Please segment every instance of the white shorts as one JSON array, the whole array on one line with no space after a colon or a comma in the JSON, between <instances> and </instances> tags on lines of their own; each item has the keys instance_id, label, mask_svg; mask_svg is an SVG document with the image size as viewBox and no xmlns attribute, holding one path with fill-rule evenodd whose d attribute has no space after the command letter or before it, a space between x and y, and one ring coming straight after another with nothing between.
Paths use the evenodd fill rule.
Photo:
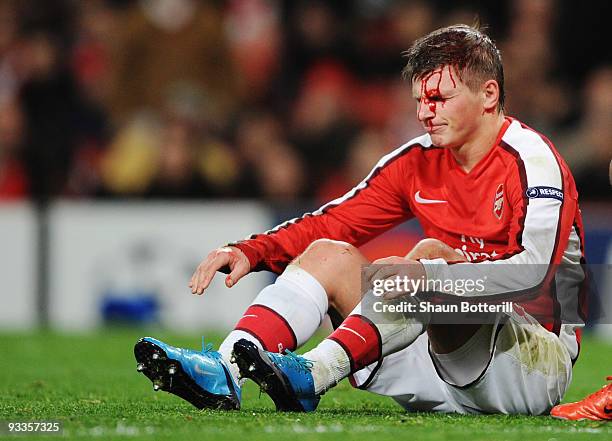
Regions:
<instances>
[{"instance_id":1,"label":"white shorts","mask_svg":"<svg viewBox=\"0 0 612 441\"><path fill-rule=\"evenodd\" d=\"M391 397L409 411L428 411L451 412L466 414L485 414L490 413L538 415L548 413L551 408L560 402L570 383L572 374L572 362L567 348L556 335L547 330L530 317L513 314L495 325L485 325L463 346L452 353L439 356L432 353L426 333L421 335L407 348L385 357L381 362L368 366L353 375L353 385L377 394ZM443 373L445 369L438 369L445 359L453 360L446 371L467 366L470 372L456 372L455 378L473 378L468 384L453 384L452 376ZM478 368L474 370L474 362L470 359L478 349L487 351L488 359L483 361ZM475 349L474 344L487 346Z\"/></svg>"}]
</instances>

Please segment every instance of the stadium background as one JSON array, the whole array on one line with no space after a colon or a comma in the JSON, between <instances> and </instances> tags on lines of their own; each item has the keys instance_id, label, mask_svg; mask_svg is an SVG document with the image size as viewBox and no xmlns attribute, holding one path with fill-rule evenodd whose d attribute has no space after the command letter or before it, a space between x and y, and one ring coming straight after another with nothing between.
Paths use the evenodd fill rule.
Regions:
<instances>
[{"instance_id":1,"label":"stadium background","mask_svg":"<svg viewBox=\"0 0 612 441\"><path fill-rule=\"evenodd\" d=\"M597 13L577 2L538 1L322 1L60 0L0 2L0 328L27 329L48 325L55 329L85 330L110 322L152 325L177 330L228 329L270 275L261 274L245 279L231 292L215 282L205 298L191 298L186 285L192 271L208 251L223 243L261 231L343 194L364 177L380 157L421 132L410 88L401 80L402 52L416 38L438 27L459 22L472 23L477 15L502 49L506 74L507 112L549 136L570 164L578 184L586 224L587 256L592 264L612 263L612 202L607 170L612 154L612 68L603 32L605 12ZM364 251L371 257L405 253L421 235L417 226L409 222L368 245ZM598 281L604 307L612 307L610 270Z\"/></svg>"},{"instance_id":2,"label":"stadium background","mask_svg":"<svg viewBox=\"0 0 612 441\"><path fill-rule=\"evenodd\" d=\"M193 270L210 248L266 229L342 194L367 174L377 159L420 132L409 87L400 78L401 54L415 38L442 25L472 21L477 14L502 49L505 63L508 112L550 136L568 161L577 179L586 227L586 253L596 272L603 317L612 317L612 204L607 170L612 154L612 73L608 43L609 2L578 2L545 0L401 1L379 0L329 1L231 0L0 0L0 387L0 439L5 421L60 420L69 439L288 439L385 439L460 440L610 439L611 425L563 422L541 417L407 414L391 400L352 389L345 381L324 397L316 413L306 415L276 414L270 400L251 383L244 385L242 412L199 411L171 394L153 394L149 380L136 373L132 350L135 339L148 334L182 347L198 348L201 335L216 345L271 275L252 274L229 291L216 279L204 298L191 296L186 284ZM583 348L566 401L577 400L599 388L610 371L612 328L590 324ZM405 253L422 233L411 221L371 243L363 250L371 257Z\"/></svg>"},{"instance_id":3,"label":"stadium background","mask_svg":"<svg viewBox=\"0 0 612 441\"><path fill-rule=\"evenodd\" d=\"M14 329L49 325L53 328L88 329L112 321L157 324L173 329L228 329L268 278L265 274L249 277L230 292L215 283L205 299L192 299L185 284L196 265L214 247L265 229L343 194L364 177L380 157L421 132L409 86L401 80L402 52L416 38L439 26L481 19L502 50L506 73L507 111L551 137L570 165L577 180L586 224L587 256L592 264L612 262L611 207L608 165L612 156L612 69L603 31L605 11L554 0L486 2L412 1L289 1L93 0L5 1L0 2L0 250L0 327ZM405 253L420 236L418 227L410 222L364 247L370 258ZM612 282L603 278L599 284L608 293Z\"/></svg>"}]
</instances>

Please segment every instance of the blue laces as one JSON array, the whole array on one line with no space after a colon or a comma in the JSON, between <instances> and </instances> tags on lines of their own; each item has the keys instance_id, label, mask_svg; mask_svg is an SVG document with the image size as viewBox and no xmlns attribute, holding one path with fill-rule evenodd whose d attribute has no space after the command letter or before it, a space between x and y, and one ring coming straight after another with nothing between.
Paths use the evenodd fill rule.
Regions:
<instances>
[{"instance_id":1,"label":"blue laces","mask_svg":"<svg viewBox=\"0 0 612 441\"><path fill-rule=\"evenodd\" d=\"M299 371L309 373L314 365L313 361L307 359L291 351L286 349L285 351L285 355L278 357L280 362L281 363L286 365L286 366L295 368Z\"/></svg>"},{"instance_id":2,"label":"blue laces","mask_svg":"<svg viewBox=\"0 0 612 441\"><path fill-rule=\"evenodd\" d=\"M217 351L213 350L213 344L211 343L205 343L205 340L203 335L202 338L202 349L201 353L204 355L209 355L219 359L220 355Z\"/></svg>"}]
</instances>

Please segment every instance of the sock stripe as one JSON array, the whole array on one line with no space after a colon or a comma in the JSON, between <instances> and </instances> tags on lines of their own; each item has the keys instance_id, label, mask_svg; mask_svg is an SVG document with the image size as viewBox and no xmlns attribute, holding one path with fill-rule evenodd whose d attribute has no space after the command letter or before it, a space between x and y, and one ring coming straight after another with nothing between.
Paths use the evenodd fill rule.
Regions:
<instances>
[{"instance_id":1,"label":"sock stripe","mask_svg":"<svg viewBox=\"0 0 612 441\"><path fill-rule=\"evenodd\" d=\"M382 357L382 339L379 331L375 324L367 318L357 314L348 316L341 325L327 338L334 341L343 348L349 358L351 369L351 374L374 362L379 361Z\"/></svg>"},{"instance_id":2,"label":"sock stripe","mask_svg":"<svg viewBox=\"0 0 612 441\"><path fill-rule=\"evenodd\" d=\"M376 339L378 343L377 347L378 351L378 353L376 359L378 360L382 360L382 337L378 328L370 319L364 316L360 315L359 316L360 318L370 325L376 335Z\"/></svg>"},{"instance_id":3,"label":"sock stripe","mask_svg":"<svg viewBox=\"0 0 612 441\"><path fill-rule=\"evenodd\" d=\"M252 306L257 306L263 308L267 310L274 315L283 322L285 326L291 337L290 341L292 345L284 346L285 349L293 350L297 349L297 338L292 328L286 319L276 311L265 305L256 304Z\"/></svg>"},{"instance_id":4,"label":"sock stripe","mask_svg":"<svg viewBox=\"0 0 612 441\"><path fill-rule=\"evenodd\" d=\"M257 304L252 304L245 312L243 316L236 325L235 329L246 332L255 337L266 351L278 352L280 343L283 349L295 350L297 346L297 339L295 333L285 318L277 312L265 305Z\"/></svg>"}]
</instances>

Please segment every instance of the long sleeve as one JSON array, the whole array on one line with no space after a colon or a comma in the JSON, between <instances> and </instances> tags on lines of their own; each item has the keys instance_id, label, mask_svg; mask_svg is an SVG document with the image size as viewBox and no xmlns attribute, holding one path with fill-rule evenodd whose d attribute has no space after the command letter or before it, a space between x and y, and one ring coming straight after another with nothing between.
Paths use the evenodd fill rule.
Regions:
<instances>
[{"instance_id":1,"label":"long sleeve","mask_svg":"<svg viewBox=\"0 0 612 441\"><path fill-rule=\"evenodd\" d=\"M508 245L505 254L477 263L445 264L442 260L424 261L428 279L441 280L486 280L486 289L472 294L476 296L509 295L537 290L561 263L580 263L580 248L573 245L579 238L573 227L577 210L577 194L573 180L566 166L548 143L534 132L526 134L524 129L519 140L510 137L502 147L515 158L515 171L508 176L507 186L513 215L508 236ZM563 258L567 254L572 262ZM573 254L567 248L575 249Z\"/></svg>"},{"instance_id":2,"label":"long sleeve","mask_svg":"<svg viewBox=\"0 0 612 441\"><path fill-rule=\"evenodd\" d=\"M252 271L268 270L279 273L313 241L323 238L345 241L355 246L360 246L387 230L414 216L413 215L404 196L406 187L410 180L410 171L404 156L410 150L410 146L406 145L383 157L365 179L342 197L328 203L312 213L308 213L299 218L287 221L264 233L254 235L245 240L232 244L242 250L249 259Z\"/></svg>"}]
</instances>

